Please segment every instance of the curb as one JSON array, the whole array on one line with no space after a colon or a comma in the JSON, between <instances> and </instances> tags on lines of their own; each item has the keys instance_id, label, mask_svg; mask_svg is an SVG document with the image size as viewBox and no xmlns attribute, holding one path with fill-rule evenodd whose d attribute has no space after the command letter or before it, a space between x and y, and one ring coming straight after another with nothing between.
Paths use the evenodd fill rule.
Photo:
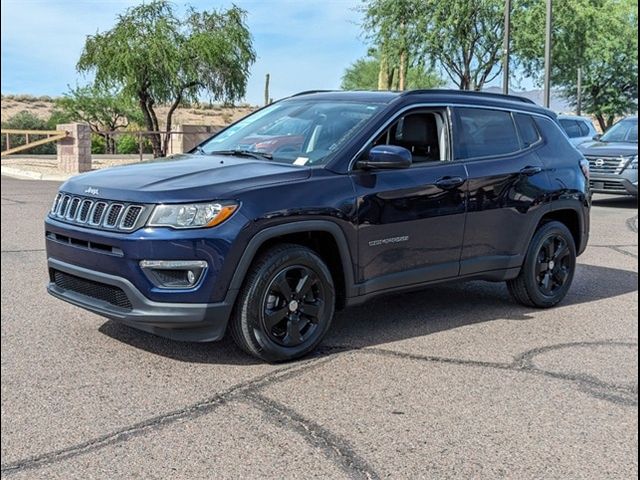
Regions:
<instances>
[{"instance_id":1,"label":"curb","mask_svg":"<svg viewBox=\"0 0 640 480\"><path fill-rule=\"evenodd\" d=\"M74 175L71 174L50 174L16 168L5 166L0 166L0 174L6 176L19 179L28 180L58 181L65 181Z\"/></svg>"}]
</instances>

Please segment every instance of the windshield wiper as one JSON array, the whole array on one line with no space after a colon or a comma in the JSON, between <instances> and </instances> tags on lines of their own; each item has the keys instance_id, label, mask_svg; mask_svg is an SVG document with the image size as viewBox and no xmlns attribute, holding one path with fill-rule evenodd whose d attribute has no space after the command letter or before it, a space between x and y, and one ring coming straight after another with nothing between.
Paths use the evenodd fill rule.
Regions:
<instances>
[{"instance_id":1,"label":"windshield wiper","mask_svg":"<svg viewBox=\"0 0 640 480\"><path fill-rule=\"evenodd\" d=\"M265 152L254 151L248 150L235 149L233 150L227 150L213 151L208 154L215 155L224 155L245 157L249 157L259 159L273 159L273 155L269 153Z\"/></svg>"}]
</instances>

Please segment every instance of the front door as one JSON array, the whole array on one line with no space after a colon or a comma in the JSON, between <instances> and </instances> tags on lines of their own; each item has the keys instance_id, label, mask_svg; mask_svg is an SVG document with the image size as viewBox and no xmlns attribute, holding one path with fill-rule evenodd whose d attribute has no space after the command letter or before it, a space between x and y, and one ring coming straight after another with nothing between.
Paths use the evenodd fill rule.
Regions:
<instances>
[{"instance_id":1,"label":"front door","mask_svg":"<svg viewBox=\"0 0 640 480\"><path fill-rule=\"evenodd\" d=\"M364 294L458 276L465 218L467 182L464 164L450 162L450 137L447 110L421 110L407 113L369 145L390 144L403 146L413 153L413 165L408 169L353 171L352 178L358 201L359 250L358 254L359 280L363 286L360 294Z\"/></svg>"}]
</instances>

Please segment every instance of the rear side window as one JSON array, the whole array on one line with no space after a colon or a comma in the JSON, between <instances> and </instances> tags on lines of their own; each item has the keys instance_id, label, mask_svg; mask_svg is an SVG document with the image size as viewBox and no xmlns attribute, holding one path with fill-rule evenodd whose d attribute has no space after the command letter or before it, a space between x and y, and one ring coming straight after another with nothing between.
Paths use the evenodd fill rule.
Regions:
<instances>
[{"instance_id":1,"label":"rear side window","mask_svg":"<svg viewBox=\"0 0 640 480\"><path fill-rule=\"evenodd\" d=\"M579 125L577 121L571 120L561 119L559 121L565 131L570 138L575 138L583 136Z\"/></svg>"},{"instance_id":2,"label":"rear side window","mask_svg":"<svg viewBox=\"0 0 640 480\"><path fill-rule=\"evenodd\" d=\"M485 109L465 108L456 109L457 117L456 159L467 159L471 158L496 156L515 152L520 149L518 137L512 117L509 112Z\"/></svg>"},{"instance_id":3,"label":"rear side window","mask_svg":"<svg viewBox=\"0 0 640 480\"><path fill-rule=\"evenodd\" d=\"M589 126L588 126L586 122L579 122L579 127L582 135L580 136L588 136L590 132Z\"/></svg>"},{"instance_id":4,"label":"rear side window","mask_svg":"<svg viewBox=\"0 0 640 480\"><path fill-rule=\"evenodd\" d=\"M540 135L533 119L530 115L522 114L515 114L514 117L519 132L522 145L522 148L527 148L540 140Z\"/></svg>"}]
</instances>

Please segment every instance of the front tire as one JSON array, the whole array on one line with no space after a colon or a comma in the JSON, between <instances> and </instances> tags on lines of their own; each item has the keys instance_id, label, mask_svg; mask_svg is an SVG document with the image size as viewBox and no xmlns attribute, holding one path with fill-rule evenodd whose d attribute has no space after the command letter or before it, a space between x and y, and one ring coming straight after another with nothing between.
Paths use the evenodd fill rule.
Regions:
<instances>
[{"instance_id":1,"label":"front tire","mask_svg":"<svg viewBox=\"0 0 640 480\"><path fill-rule=\"evenodd\" d=\"M576 265L576 246L572 235L565 225L555 220L542 225L536 232L531 241L520 274L515 279L507 281L508 290L513 298L518 302L526 306L540 308L549 308L554 306L564 299L570 287L574 276Z\"/></svg>"},{"instance_id":2,"label":"front tire","mask_svg":"<svg viewBox=\"0 0 640 480\"><path fill-rule=\"evenodd\" d=\"M239 295L231 322L231 333L234 340L241 349L254 356L270 362L281 362L301 357L315 349L329 329L335 311L335 291L330 271L320 257L313 251L303 246L292 244L282 244L266 251L252 265Z\"/></svg>"}]
</instances>

